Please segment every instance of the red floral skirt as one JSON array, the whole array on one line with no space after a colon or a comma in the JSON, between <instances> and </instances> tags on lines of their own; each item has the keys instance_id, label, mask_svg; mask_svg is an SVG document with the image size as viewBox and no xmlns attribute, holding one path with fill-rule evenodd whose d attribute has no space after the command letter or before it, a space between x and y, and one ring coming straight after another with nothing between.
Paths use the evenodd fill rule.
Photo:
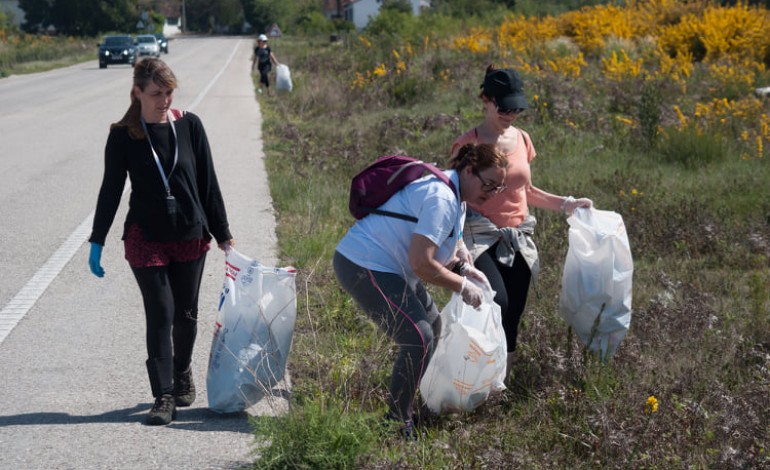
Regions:
<instances>
[{"instance_id":1,"label":"red floral skirt","mask_svg":"<svg viewBox=\"0 0 770 470\"><path fill-rule=\"evenodd\" d=\"M146 241L138 224L131 224L124 240L125 252L125 258L132 268L164 266L174 262L188 262L198 259L210 249L211 243L211 238L169 242Z\"/></svg>"}]
</instances>

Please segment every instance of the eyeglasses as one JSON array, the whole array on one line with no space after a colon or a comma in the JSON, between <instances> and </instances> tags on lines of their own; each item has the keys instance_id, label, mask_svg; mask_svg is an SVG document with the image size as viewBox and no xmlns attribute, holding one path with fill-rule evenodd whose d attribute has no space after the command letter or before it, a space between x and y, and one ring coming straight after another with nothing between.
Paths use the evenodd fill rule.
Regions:
<instances>
[{"instance_id":1,"label":"eyeglasses","mask_svg":"<svg viewBox=\"0 0 770 470\"><path fill-rule=\"evenodd\" d=\"M506 190L507 186L503 183L499 184L499 185L484 179L476 170L473 170L473 174L478 177L482 184L482 191L486 193L493 193L498 194Z\"/></svg>"},{"instance_id":2,"label":"eyeglasses","mask_svg":"<svg viewBox=\"0 0 770 470\"><path fill-rule=\"evenodd\" d=\"M525 108L501 109L503 108L499 107L495 102L495 107L498 114L502 116L507 116L511 117L515 116L519 114L525 110Z\"/></svg>"}]
</instances>

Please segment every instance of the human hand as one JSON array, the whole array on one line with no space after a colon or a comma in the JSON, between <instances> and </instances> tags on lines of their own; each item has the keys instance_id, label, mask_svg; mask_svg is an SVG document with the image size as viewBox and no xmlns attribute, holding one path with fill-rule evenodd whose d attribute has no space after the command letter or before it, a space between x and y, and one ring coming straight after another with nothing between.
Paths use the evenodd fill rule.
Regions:
<instances>
[{"instance_id":1,"label":"human hand","mask_svg":"<svg viewBox=\"0 0 770 470\"><path fill-rule=\"evenodd\" d=\"M459 260L471 266L473 265L473 261L472 256L465 244L461 241L457 250L456 255Z\"/></svg>"},{"instance_id":2,"label":"human hand","mask_svg":"<svg viewBox=\"0 0 770 470\"><path fill-rule=\"evenodd\" d=\"M470 305L476 309L478 309L481 304L483 300L483 294L481 288L472 282L470 282L467 277L463 277L461 292L460 292L463 300L466 304Z\"/></svg>"},{"instance_id":3,"label":"human hand","mask_svg":"<svg viewBox=\"0 0 770 470\"><path fill-rule=\"evenodd\" d=\"M467 278L475 281L482 286L491 289L491 285L488 280L488 279L484 273L471 265L469 265L466 270L464 274Z\"/></svg>"},{"instance_id":4,"label":"human hand","mask_svg":"<svg viewBox=\"0 0 770 470\"><path fill-rule=\"evenodd\" d=\"M234 239L230 239L218 244L219 248L226 253L230 250L229 249L235 245L235 243Z\"/></svg>"},{"instance_id":5,"label":"human hand","mask_svg":"<svg viewBox=\"0 0 770 470\"><path fill-rule=\"evenodd\" d=\"M91 242L89 258L89 267L91 272L96 276L100 278L103 277L105 273L100 263L103 247L104 246L97 243Z\"/></svg>"},{"instance_id":6,"label":"human hand","mask_svg":"<svg viewBox=\"0 0 770 470\"><path fill-rule=\"evenodd\" d=\"M591 200L587 198L582 198L576 199L571 196L567 196L562 203L561 208L562 212L569 217L577 208L590 208L593 204Z\"/></svg>"}]
</instances>

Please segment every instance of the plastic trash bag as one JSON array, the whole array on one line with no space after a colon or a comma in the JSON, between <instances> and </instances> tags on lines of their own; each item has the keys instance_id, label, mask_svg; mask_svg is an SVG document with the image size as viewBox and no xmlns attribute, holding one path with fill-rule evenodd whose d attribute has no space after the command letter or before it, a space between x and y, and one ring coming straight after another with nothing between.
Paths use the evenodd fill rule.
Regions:
<instances>
[{"instance_id":1,"label":"plastic trash bag","mask_svg":"<svg viewBox=\"0 0 770 470\"><path fill-rule=\"evenodd\" d=\"M292 91L293 86L291 78L290 71L288 66L284 64L281 64L276 67L276 90L281 91L285 91L289 92Z\"/></svg>"},{"instance_id":2,"label":"plastic trash bag","mask_svg":"<svg viewBox=\"0 0 770 470\"><path fill-rule=\"evenodd\" d=\"M564 267L560 300L560 315L575 331L579 339L589 350L599 353L602 359L611 358L630 327L631 312L633 262L625 226L621 216L615 212L581 208L576 210L567 220L569 224L569 246Z\"/></svg>"},{"instance_id":3,"label":"plastic trash bag","mask_svg":"<svg viewBox=\"0 0 770 470\"><path fill-rule=\"evenodd\" d=\"M446 413L471 411L486 401L490 393L505 390L504 383L506 368L506 341L502 323L500 306L494 302L494 292L484 288L484 300L479 311L464 303L460 294L455 293L441 312L442 332L435 352L427 367L420 384L421 396L427 406L436 413Z\"/></svg>"},{"instance_id":4,"label":"plastic trash bag","mask_svg":"<svg viewBox=\"0 0 770 470\"><path fill-rule=\"evenodd\" d=\"M219 300L215 331L210 352L207 379L208 406L213 412L228 413L242 411L258 402L283 378L292 340L296 314L295 269L266 267L230 248L226 255L224 286Z\"/></svg>"}]
</instances>

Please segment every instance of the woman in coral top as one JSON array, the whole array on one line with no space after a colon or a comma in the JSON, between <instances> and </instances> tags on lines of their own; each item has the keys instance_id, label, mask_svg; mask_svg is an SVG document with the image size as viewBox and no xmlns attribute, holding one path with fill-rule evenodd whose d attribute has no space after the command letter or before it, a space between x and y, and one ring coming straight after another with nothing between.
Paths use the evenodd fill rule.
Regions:
<instances>
[{"instance_id":1,"label":"woman in coral top","mask_svg":"<svg viewBox=\"0 0 770 470\"><path fill-rule=\"evenodd\" d=\"M537 282L538 264L537 248L532 238L537 221L529 212L529 206L563 212L569 216L577 207L592 207L591 199L554 195L533 186L530 165L536 154L529 135L512 124L528 106L521 78L514 69L497 69L490 65L486 72L480 96L484 112L483 122L459 137L452 145L452 159L457 158L457 152L464 144L493 144L508 157L508 169L505 180L506 189L479 205L469 204L470 208L464 227L464 241L469 250L465 256L486 275L496 293L495 301L501 306L504 328L507 340L507 364L509 373L516 346L519 322L525 308L530 282Z\"/></svg>"}]
</instances>

